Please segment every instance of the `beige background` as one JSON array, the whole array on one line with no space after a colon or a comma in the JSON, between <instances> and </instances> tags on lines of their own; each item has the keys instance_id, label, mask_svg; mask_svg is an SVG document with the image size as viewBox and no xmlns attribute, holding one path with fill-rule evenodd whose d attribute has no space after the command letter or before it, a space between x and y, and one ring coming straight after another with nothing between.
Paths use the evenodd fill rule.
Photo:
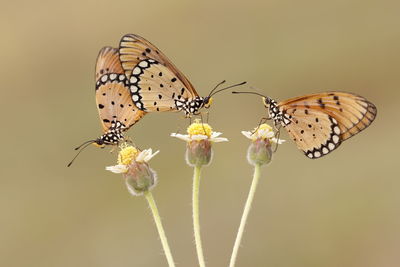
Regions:
<instances>
[{"instance_id":1,"label":"beige background","mask_svg":"<svg viewBox=\"0 0 400 267\"><path fill-rule=\"evenodd\" d=\"M99 49L106 45L116 45L124 33L139 33L159 46L192 81L201 95L206 95L215 84L224 79L232 83L246 80L262 92L278 100L308 93L335 89L349 91L365 96L378 106L378 117L372 126L324 159L308 160L290 141L280 147L272 164L264 169L239 255L238 266L310 267L399 267L400 184L398 163L399 133L400 5L398 1L201 1L3 1L0 12L1 46L1 89L2 139L0 197L0 266L86 266L166 266L154 224L145 200L129 196L120 176L105 172L105 166L114 164L116 155L93 147L84 152L70 169L65 166L74 154L73 148L81 142L99 136L100 130L94 98L94 64ZM237 96L227 93L218 95L211 110L209 123L231 141L215 145L215 160L204 172L201 188L201 219L205 253L209 266L226 266L250 183L252 170L244 158L248 142L239 131L254 128L266 111L256 96ZM184 143L169 137L170 132L183 131L188 124L181 114L149 115L128 132L141 147L162 150L150 165L159 173L160 181L154 192L178 266L197 266L191 226L191 170L183 161Z\"/></svg>"}]
</instances>

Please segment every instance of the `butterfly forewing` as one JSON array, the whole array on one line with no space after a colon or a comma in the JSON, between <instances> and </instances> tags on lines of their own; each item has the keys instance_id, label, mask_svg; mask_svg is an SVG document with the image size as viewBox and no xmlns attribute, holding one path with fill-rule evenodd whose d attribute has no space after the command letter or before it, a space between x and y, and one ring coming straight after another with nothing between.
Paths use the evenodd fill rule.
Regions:
<instances>
[{"instance_id":1,"label":"butterfly forewing","mask_svg":"<svg viewBox=\"0 0 400 267\"><path fill-rule=\"evenodd\" d=\"M97 58L95 72L95 78L96 82L99 80L102 75L112 73L116 73L120 74L124 73L124 71L121 65L119 58L118 50L114 48L110 47L103 47L100 51Z\"/></svg>"},{"instance_id":2,"label":"butterfly forewing","mask_svg":"<svg viewBox=\"0 0 400 267\"><path fill-rule=\"evenodd\" d=\"M181 71L180 72L170 60L156 47L148 41L138 35L128 34L121 39L119 51L121 63L126 75L129 79L132 98L137 107L148 112L176 110L175 101L180 99L191 100L198 96L193 86Z\"/></svg>"},{"instance_id":3,"label":"butterfly forewing","mask_svg":"<svg viewBox=\"0 0 400 267\"><path fill-rule=\"evenodd\" d=\"M360 132L371 124L376 115L376 108L373 104L362 97L354 94L341 92L325 92L327 93L314 94L294 98L278 103L279 109L291 121L285 127L299 148L305 152L305 154L311 158L318 158L327 154L339 146L341 142Z\"/></svg>"},{"instance_id":4,"label":"butterfly forewing","mask_svg":"<svg viewBox=\"0 0 400 267\"><path fill-rule=\"evenodd\" d=\"M104 132L108 131L112 125L112 123L118 121L124 125L126 130L146 114L137 108L132 101L126 76L119 60L118 50L110 47L105 47L100 51L96 65L96 102L98 109L100 119Z\"/></svg>"},{"instance_id":5,"label":"butterfly forewing","mask_svg":"<svg viewBox=\"0 0 400 267\"><path fill-rule=\"evenodd\" d=\"M120 42L120 46L119 50L120 58L121 62L127 76L130 77L133 69L139 62L145 59L152 59L156 61L170 69L174 72L177 78L181 80L184 85L190 90L195 91L193 86L190 82L185 76L164 54L154 45L147 40L140 36L133 34L128 34L123 36Z\"/></svg>"}]
</instances>

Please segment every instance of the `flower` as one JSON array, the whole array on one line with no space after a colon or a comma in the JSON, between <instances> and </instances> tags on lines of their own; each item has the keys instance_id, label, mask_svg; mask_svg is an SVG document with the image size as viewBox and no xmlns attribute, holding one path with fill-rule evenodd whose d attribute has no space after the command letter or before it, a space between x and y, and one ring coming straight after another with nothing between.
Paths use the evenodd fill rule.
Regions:
<instances>
[{"instance_id":1,"label":"flower","mask_svg":"<svg viewBox=\"0 0 400 267\"><path fill-rule=\"evenodd\" d=\"M157 181L157 177L156 172L149 167L148 162L154 156L160 152L158 151L153 153L152 149L148 149L141 151L134 147L129 145L123 144L121 146L121 150L118 155L118 164L113 166L106 167L106 170L110 171L114 173L122 173L129 191L133 195L141 195L145 192L151 190L155 186Z\"/></svg>"},{"instance_id":2,"label":"flower","mask_svg":"<svg viewBox=\"0 0 400 267\"><path fill-rule=\"evenodd\" d=\"M275 138L275 134L272 127L269 125L264 123L259 126L252 131L242 131L242 134L253 141L257 140L258 139L269 139L271 142L279 144L281 144L286 141L284 140Z\"/></svg>"},{"instance_id":3,"label":"flower","mask_svg":"<svg viewBox=\"0 0 400 267\"><path fill-rule=\"evenodd\" d=\"M228 139L227 138L219 137L222 133L218 132L214 132L213 133L212 128L209 124L200 122L200 120L196 119L195 122L190 125L187 129L187 135L180 134L176 133L172 133L171 136L174 137L178 138L187 142L198 141L203 140L207 140L211 142L221 142L228 141Z\"/></svg>"},{"instance_id":4,"label":"flower","mask_svg":"<svg viewBox=\"0 0 400 267\"><path fill-rule=\"evenodd\" d=\"M261 165L268 164L272 159L272 150L271 143L282 144L286 140L277 139L274 132L272 127L267 124L262 124L256 128L252 131L242 131L243 135L252 140L252 141L248 149L247 156L248 161L252 165Z\"/></svg>"},{"instance_id":5,"label":"flower","mask_svg":"<svg viewBox=\"0 0 400 267\"><path fill-rule=\"evenodd\" d=\"M212 128L208 123L204 123L197 119L187 129L187 135L180 134L176 133L172 133L171 136L186 141L187 143L186 158L187 164L193 167L198 166L208 165L211 161L212 155L212 143L223 142L229 140L227 138L219 137L222 133L218 132L213 132Z\"/></svg>"}]
</instances>

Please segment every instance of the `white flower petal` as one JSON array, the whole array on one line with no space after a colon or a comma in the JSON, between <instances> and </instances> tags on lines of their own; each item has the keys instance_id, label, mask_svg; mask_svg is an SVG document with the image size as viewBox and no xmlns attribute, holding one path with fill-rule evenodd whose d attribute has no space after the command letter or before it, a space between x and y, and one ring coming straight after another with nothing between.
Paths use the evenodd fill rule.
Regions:
<instances>
[{"instance_id":1,"label":"white flower petal","mask_svg":"<svg viewBox=\"0 0 400 267\"><path fill-rule=\"evenodd\" d=\"M269 132L266 132L264 136L267 138L273 138L275 135L275 133L271 131L267 131Z\"/></svg>"},{"instance_id":2,"label":"white flower petal","mask_svg":"<svg viewBox=\"0 0 400 267\"><path fill-rule=\"evenodd\" d=\"M121 173L125 173L129 170L128 169L126 165L113 165L115 166L110 166L106 167L106 170L110 171L114 173L121 174Z\"/></svg>"},{"instance_id":3,"label":"white flower petal","mask_svg":"<svg viewBox=\"0 0 400 267\"><path fill-rule=\"evenodd\" d=\"M195 140L196 141L208 139L208 136L206 135L192 135L191 138L191 140Z\"/></svg>"},{"instance_id":4,"label":"white flower petal","mask_svg":"<svg viewBox=\"0 0 400 267\"><path fill-rule=\"evenodd\" d=\"M254 138L252 133L249 131L241 131L242 134L246 137L253 140L253 138Z\"/></svg>"},{"instance_id":5,"label":"white flower petal","mask_svg":"<svg viewBox=\"0 0 400 267\"><path fill-rule=\"evenodd\" d=\"M223 134L220 132L212 132L211 137L212 138L218 137L219 136Z\"/></svg>"},{"instance_id":6,"label":"white flower petal","mask_svg":"<svg viewBox=\"0 0 400 267\"><path fill-rule=\"evenodd\" d=\"M150 154L151 156L152 150L153 149L144 149L146 150L142 150L137 156L135 160L137 162L144 162L146 157Z\"/></svg>"},{"instance_id":7,"label":"white flower petal","mask_svg":"<svg viewBox=\"0 0 400 267\"><path fill-rule=\"evenodd\" d=\"M275 138L271 138L271 141L278 144L282 144L282 143L286 142L286 140L280 139L278 139L274 137Z\"/></svg>"},{"instance_id":8,"label":"white flower petal","mask_svg":"<svg viewBox=\"0 0 400 267\"><path fill-rule=\"evenodd\" d=\"M152 152L150 148L150 152L144 159L145 163L146 162L150 161L153 157L159 153L159 150L153 153Z\"/></svg>"},{"instance_id":9,"label":"white flower petal","mask_svg":"<svg viewBox=\"0 0 400 267\"><path fill-rule=\"evenodd\" d=\"M174 137L175 137L179 139L183 140L187 142L191 141L190 136L188 135L179 134L175 133L173 133L169 136Z\"/></svg>"},{"instance_id":10,"label":"white flower petal","mask_svg":"<svg viewBox=\"0 0 400 267\"><path fill-rule=\"evenodd\" d=\"M216 138L211 138L210 141L213 142L218 143L216 142L221 142L228 141L228 139L227 138L219 137L214 137Z\"/></svg>"}]
</instances>

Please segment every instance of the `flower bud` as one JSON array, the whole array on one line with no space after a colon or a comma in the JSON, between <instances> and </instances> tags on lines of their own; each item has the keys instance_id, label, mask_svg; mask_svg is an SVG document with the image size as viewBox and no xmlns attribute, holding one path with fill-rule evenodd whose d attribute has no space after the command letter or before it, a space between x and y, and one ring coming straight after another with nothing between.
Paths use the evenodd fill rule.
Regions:
<instances>
[{"instance_id":1,"label":"flower bud","mask_svg":"<svg viewBox=\"0 0 400 267\"><path fill-rule=\"evenodd\" d=\"M127 172L123 174L128 189L131 194L137 196L141 195L145 192L150 190L154 187L157 182L157 176L155 171L150 168L146 162L141 162L133 161L128 167Z\"/></svg>"},{"instance_id":2,"label":"flower bud","mask_svg":"<svg viewBox=\"0 0 400 267\"><path fill-rule=\"evenodd\" d=\"M261 165L268 164L272 159L272 152L271 143L269 139L264 139L260 138L250 143L247 153L247 157L248 161L251 165Z\"/></svg>"},{"instance_id":3,"label":"flower bud","mask_svg":"<svg viewBox=\"0 0 400 267\"><path fill-rule=\"evenodd\" d=\"M248 149L247 156L248 162L252 165L261 165L268 164L272 159L272 147L270 143L281 144L285 141L276 138L272 127L267 124L261 124L256 128L252 131L242 131L242 134L248 138L252 141Z\"/></svg>"},{"instance_id":4,"label":"flower bud","mask_svg":"<svg viewBox=\"0 0 400 267\"><path fill-rule=\"evenodd\" d=\"M186 156L186 158L187 164L193 167L198 166L202 166L207 165L211 162L212 156L212 152L211 143L208 139L205 139L201 140L197 140L191 141L187 143Z\"/></svg>"}]
</instances>

